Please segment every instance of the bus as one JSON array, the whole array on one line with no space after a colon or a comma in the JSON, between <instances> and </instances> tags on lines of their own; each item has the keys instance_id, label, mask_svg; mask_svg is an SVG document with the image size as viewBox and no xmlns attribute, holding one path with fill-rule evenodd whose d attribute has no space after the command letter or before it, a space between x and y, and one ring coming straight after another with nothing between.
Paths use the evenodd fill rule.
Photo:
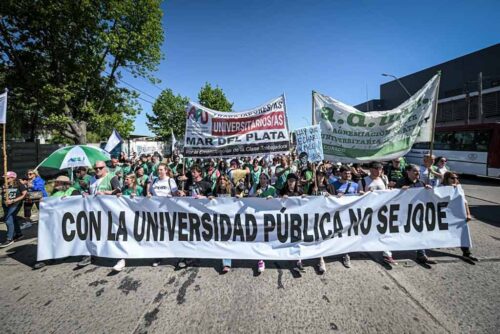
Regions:
<instances>
[{"instance_id":1,"label":"bus","mask_svg":"<svg viewBox=\"0 0 500 334\"><path fill-rule=\"evenodd\" d=\"M447 159L449 168L457 173L500 178L500 122L495 123L490 123L440 127L435 129L435 135L433 153L436 157L442 156ZM430 142L424 142L415 144L405 157L408 162L422 165L424 155L430 153Z\"/></svg>"}]
</instances>

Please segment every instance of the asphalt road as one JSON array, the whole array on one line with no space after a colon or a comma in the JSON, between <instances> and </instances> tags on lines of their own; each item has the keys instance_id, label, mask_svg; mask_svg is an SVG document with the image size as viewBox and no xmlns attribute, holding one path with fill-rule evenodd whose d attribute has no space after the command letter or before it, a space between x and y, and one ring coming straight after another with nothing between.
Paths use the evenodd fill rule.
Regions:
<instances>
[{"instance_id":1,"label":"asphalt road","mask_svg":"<svg viewBox=\"0 0 500 334\"><path fill-rule=\"evenodd\" d=\"M481 261L474 265L460 259L460 249L436 249L428 254L439 262L430 269L414 263L414 252L394 252L399 265L391 269L380 263L380 254L357 253L352 256L352 269L343 268L339 257L327 258L327 272L323 275L316 274L313 262L306 262L306 272L300 276L295 273L290 262L268 261L265 273L256 276L254 261L234 261L235 268L226 275L219 275L220 261L202 261L187 269L174 271L173 261L156 268L150 267L150 261L129 261L127 269L117 274L112 273L113 260L102 259L97 263L81 269L76 268L76 257L34 272L30 267L35 263L36 245L36 226L25 232L28 238L5 250L0 250L0 316L2 333L140 333L255 332L430 333L497 333L500 324L500 184L488 180L473 179L463 181L474 219L470 224L474 246L473 253ZM5 239L5 224L0 226L0 241Z\"/></svg>"}]
</instances>

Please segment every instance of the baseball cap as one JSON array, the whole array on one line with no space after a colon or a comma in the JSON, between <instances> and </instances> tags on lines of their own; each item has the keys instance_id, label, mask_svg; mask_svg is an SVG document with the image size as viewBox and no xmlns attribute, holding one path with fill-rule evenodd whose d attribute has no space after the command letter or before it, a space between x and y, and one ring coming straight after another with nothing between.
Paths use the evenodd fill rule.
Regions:
<instances>
[{"instance_id":1,"label":"baseball cap","mask_svg":"<svg viewBox=\"0 0 500 334\"><path fill-rule=\"evenodd\" d=\"M70 183L71 182L69 177L62 175L61 175L57 177L55 181L58 182L66 183Z\"/></svg>"},{"instance_id":2,"label":"baseball cap","mask_svg":"<svg viewBox=\"0 0 500 334\"><path fill-rule=\"evenodd\" d=\"M5 175L7 177L17 178L17 174L16 173L12 171L8 171Z\"/></svg>"}]
</instances>

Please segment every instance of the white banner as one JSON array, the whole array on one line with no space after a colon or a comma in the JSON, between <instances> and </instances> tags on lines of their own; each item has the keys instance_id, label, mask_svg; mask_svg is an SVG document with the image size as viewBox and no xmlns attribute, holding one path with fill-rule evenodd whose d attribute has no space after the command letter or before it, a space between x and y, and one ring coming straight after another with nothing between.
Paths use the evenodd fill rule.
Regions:
<instances>
[{"instance_id":1,"label":"white banner","mask_svg":"<svg viewBox=\"0 0 500 334\"><path fill-rule=\"evenodd\" d=\"M228 157L256 155L262 155L268 153L284 153L289 151L289 136L284 95L280 96L259 107L249 110L238 112L222 112L209 109L193 102L189 103L186 110L186 126L184 148L184 157Z\"/></svg>"},{"instance_id":2,"label":"white banner","mask_svg":"<svg viewBox=\"0 0 500 334\"><path fill-rule=\"evenodd\" d=\"M90 254L103 257L119 258L203 258L260 259L278 259L285 260L313 258L353 252L420 249L471 246L467 227L463 193L461 188L440 187L432 190L422 188L371 192L362 196L290 198L286 199L236 198L197 199L187 198L131 198L113 196L50 198L42 200L38 234L38 260Z\"/></svg>"},{"instance_id":3,"label":"white banner","mask_svg":"<svg viewBox=\"0 0 500 334\"><path fill-rule=\"evenodd\" d=\"M319 125L312 126L298 129L295 130L296 142L296 150L301 160L304 159L313 162L320 162L324 159L322 143L321 138L321 129Z\"/></svg>"},{"instance_id":4,"label":"white banner","mask_svg":"<svg viewBox=\"0 0 500 334\"><path fill-rule=\"evenodd\" d=\"M325 158L337 162L361 162L373 160L389 160L403 156L409 151L414 143L431 141L433 128L432 119L435 109L440 77L438 73L422 88L410 98L395 109L384 111L361 112L353 107L345 104L332 98L318 93L314 93L313 122L321 125L323 148Z\"/></svg>"}]
</instances>

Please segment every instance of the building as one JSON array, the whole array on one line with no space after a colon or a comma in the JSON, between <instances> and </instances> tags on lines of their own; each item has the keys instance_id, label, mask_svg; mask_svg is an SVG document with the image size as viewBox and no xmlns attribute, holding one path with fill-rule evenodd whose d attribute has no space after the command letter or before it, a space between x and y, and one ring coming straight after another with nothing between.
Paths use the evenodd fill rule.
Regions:
<instances>
[{"instance_id":1,"label":"building","mask_svg":"<svg viewBox=\"0 0 500 334\"><path fill-rule=\"evenodd\" d=\"M412 95L416 92L437 72L441 70L441 79L439 93L439 101L436 122L436 127L445 126L496 122L500 121L500 43L489 47L399 78L400 81ZM409 97L396 79L380 86L380 99L368 101L355 106L359 110L366 111L367 104L370 111L394 109ZM480 115L479 102L482 98L482 115Z\"/></svg>"}]
</instances>

